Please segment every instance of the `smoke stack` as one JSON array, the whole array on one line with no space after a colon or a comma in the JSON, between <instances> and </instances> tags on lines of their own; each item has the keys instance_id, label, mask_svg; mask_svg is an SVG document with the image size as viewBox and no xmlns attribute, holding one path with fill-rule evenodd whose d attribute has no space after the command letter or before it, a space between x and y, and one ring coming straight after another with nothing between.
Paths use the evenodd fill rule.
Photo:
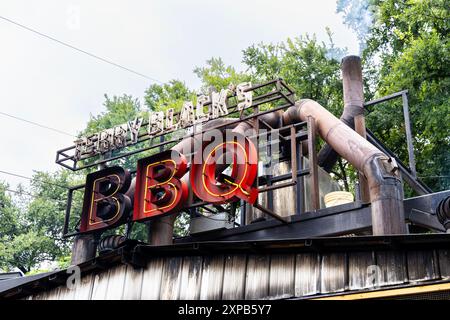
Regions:
<instances>
[{"instance_id":1,"label":"smoke stack","mask_svg":"<svg viewBox=\"0 0 450 320\"><path fill-rule=\"evenodd\" d=\"M341 67L343 83L344 109L340 119L344 123L366 139L366 133L364 113L364 103L363 84L361 60L359 56L350 55L343 58L341 63ZM337 151L333 150L327 143L320 151L318 155L318 164L328 172L330 172L337 161L338 157ZM358 175L359 181L360 195L363 202L370 202L370 198L367 180L360 171Z\"/></svg>"},{"instance_id":2,"label":"smoke stack","mask_svg":"<svg viewBox=\"0 0 450 320\"><path fill-rule=\"evenodd\" d=\"M361 59L357 56L347 56L342 59L341 67L343 82L344 108L343 112L340 118L341 121L354 130L355 126L354 118L360 115L364 116L364 101L362 76ZM337 153L330 145L326 144L320 151L318 155L318 164L329 173L337 161L338 157Z\"/></svg>"}]
</instances>

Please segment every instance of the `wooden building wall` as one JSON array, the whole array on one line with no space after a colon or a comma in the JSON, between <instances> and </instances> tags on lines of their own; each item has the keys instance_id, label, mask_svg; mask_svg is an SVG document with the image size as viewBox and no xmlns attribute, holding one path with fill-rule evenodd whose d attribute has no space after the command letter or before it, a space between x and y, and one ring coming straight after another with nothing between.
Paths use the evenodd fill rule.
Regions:
<instances>
[{"instance_id":1,"label":"wooden building wall","mask_svg":"<svg viewBox=\"0 0 450 320\"><path fill-rule=\"evenodd\" d=\"M326 294L372 289L376 289L374 272L381 271L378 284L382 288L407 284L420 284L435 280L450 280L450 250L391 251L368 251L316 253L229 254L197 256L166 256L152 257L147 263L145 268L135 268L130 265L121 264L103 271L84 276L79 287L72 291L62 286L28 297L28 299L206 299L279 299L299 297L315 297ZM372 265L377 265L380 269L373 269Z\"/></svg>"}]
</instances>

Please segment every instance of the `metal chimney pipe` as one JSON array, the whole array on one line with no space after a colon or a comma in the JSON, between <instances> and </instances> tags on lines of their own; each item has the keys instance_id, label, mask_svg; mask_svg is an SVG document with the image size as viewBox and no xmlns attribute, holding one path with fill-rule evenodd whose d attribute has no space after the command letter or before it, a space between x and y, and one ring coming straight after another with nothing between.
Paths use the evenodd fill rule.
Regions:
<instances>
[{"instance_id":1,"label":"metal chimney pipe","mask_svg":"<svg viewBox=\"0 0 450 320\"><path fill-rule=\"evenodd\" d=\"M318 132L321 136L336 152L364 174L369 184L372 218L373 235L403 234L407 232L404 216L402 185L395 161L387 156L341 121L315 101L306 99L297 102L295 106L289 108L283 115L283 121L285 125L307 120L310 116L314 118Z\"/></svg>"},{"instance_id":2,"label":"metal chimney pipe","mask_svg":"<svg viewBox=\"0 0 450 320\"><path fill-rule=\"evenodd\" d=\"M341 64L343 84L344 110L340 120L352 128L363 137L366 138L366 133L364 113L364 104L363 83L361 61L360 57L352 55L343 58ZM318 163L329 173L338 159L338 154L327 144L320 151L318 155ZM358 175L361 200L366 203L370 201L370 197L369 193L368 184L363 174L359 171Z\"/></svg>"},{"instance_id":3,"label":"metal chimney pipe","mask_svg":"<svg viewBox=\"0 0 450 320\"><path fill-rule=\"evenodd\" d=\"M342 116L350 125L350 127L354 127L356 132L366 139L366 133L364 111L364 104L363 83L361 61L360 56L347 56L342 59L341 66L343 83L344 111ZM366 203L370 201L369 189L367 181L363 174L359 171L358 175L361 200Z\"/></svg>"},{"instance_id":4,"label":"metal chimney pipe","mask_svg":"<svg viewBox=\"0 0 450 320\"><path fill-rule=\"evenodd\" d=\"M364 115L364 104L363 87L361 63L360 57L356 56L347 56L342 59L341 66L343 84L344 106L343 114L341 115L340 120L352 129L355 128L354 118L360 115ZM318 153L318 165L328 172L331 172L332 168L335 164L338 158L337 152L327 143Z\"/></svg>"}]
</instances>

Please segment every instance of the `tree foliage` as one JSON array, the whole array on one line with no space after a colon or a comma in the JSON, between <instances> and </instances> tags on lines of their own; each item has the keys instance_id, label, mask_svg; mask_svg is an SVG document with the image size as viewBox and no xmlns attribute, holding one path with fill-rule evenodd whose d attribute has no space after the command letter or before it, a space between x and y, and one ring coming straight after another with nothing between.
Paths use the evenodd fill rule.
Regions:
<instances>
[{"instance_id":1,"label":"tree foliage","mask_svg":"<svg viewBox=\"0 0 450 320\"><path fill-rule=\"evenodd\" d=\"M329 32L330 41L327 43L318 41L315 36L304 35L276 44L267 44L261 43L250 47L243 51L243 61L248 67L253 77L261 81L266 81L281 77L287 84L293 88L296 93L297 98L306 98L313 99L325 106L338 117L342 110L342 83L340 77L340 59L344 54L345 50L336 48L333 42L331 33Z\"/></svg>"},{"instance_id":2,"label":"tree foliage","mask_svg":"<svg viewBox=\"0 0 450 320\"><path fill-rule=\"evenodd\" d=\"M87 124L85 129L81 133L81 135L87 135L96 133L106 129L112 128L113 126L125 123L131 119L144 115L138 99L126 94L119 96L113 96L112 98L105 94L104 106L106 110L95 116L91 114L90 119Z\"/></svg>"},{"instance_id":3,"label":"tree foliage","mask_svg":"<svg viewBox=\"0 0 450 320\"><path fill-rule=\"evenodd\" d=\"M18 193L22 196L15 202L7 193L7 185L0 183L0 268L7 270L16 268L25 273L39 267L42 262L51 262L68 255L70 251L70 242L61 238L62 228L65 214L67 190L66 185L80 183L80 180L75 180L73 175L66 171L62 170L54 173L39 173L34 174L29 192L18 187ZM76 194L75 199L82 196Z\"/></svg>"},{"instance_id":4,"label":"tree foliage","mask_svg":"<svg viewBox=\"0 0 450 320\"><path fill-rule=\"evenodd\" d=\"M254 80L251 75L243 72L239 72L232 66L226 65L220 57L216 58L214 57L206 61L206 65L203 67L195 67L194 72L201 81L202 84L200 90L204 94L208 94L212 88L213 89L219 91L222 89L226 89L231 84L237 84L248 81Z\"/></svg>"},{"instance_id":5,"label":"tree foliage","mask_svg":"<svg viewBox=\"0 0 450 320\"><path fill-rule=\"evenodd\" d=\"M435 191L448 189L450 185L450 117L450 97L449 93L450 77L450 44L448 36L450 29L450 5L444 0L404 1L386 0L388 1L372 1L374 12L374 23L369 35L367 48L364 52L366 64L376 65L376 80L371 88L374 95L378 97L405 89L409 90L409 102L418 175ZM407 151L405 145L405 130L400 101L376 106L367 120L370 128L407 163Z\"/></svg>"},{"instance_id":6,"label":"tree foliage","mask_svg":"<svg viewBox=\"0 0 450 320\"><path fill-rule=\"evenodd\" d=\"M194 91L190 90L185 84L184 82L177 80L172 80L167 83L160 85L156 84L152 84L145 92L144 100L147 107L149 111L164 111L172 107L175 111L180 111L181 108L184 102L192 99L195 95Z\"/></svg>"}]
</instances>

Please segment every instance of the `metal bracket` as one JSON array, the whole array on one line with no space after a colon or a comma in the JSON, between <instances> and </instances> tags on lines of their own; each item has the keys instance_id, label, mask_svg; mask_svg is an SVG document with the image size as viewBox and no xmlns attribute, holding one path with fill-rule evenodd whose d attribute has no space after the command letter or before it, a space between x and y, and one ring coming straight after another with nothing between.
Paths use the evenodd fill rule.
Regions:
<instances>
[{"instance_id":1,"label":"metal bracket","mask_svg":"<svg viewBox=\"0 0 450 320\"><path fill-rule=\"evenodd\" d=\"M289 223L289 222L286 218L282 217L276 213L260 205L256 202L253 206L254 208L258 209L266 214L267 214L280 221L284 223L285 224Z\"/></svg>"}]
</instances>

